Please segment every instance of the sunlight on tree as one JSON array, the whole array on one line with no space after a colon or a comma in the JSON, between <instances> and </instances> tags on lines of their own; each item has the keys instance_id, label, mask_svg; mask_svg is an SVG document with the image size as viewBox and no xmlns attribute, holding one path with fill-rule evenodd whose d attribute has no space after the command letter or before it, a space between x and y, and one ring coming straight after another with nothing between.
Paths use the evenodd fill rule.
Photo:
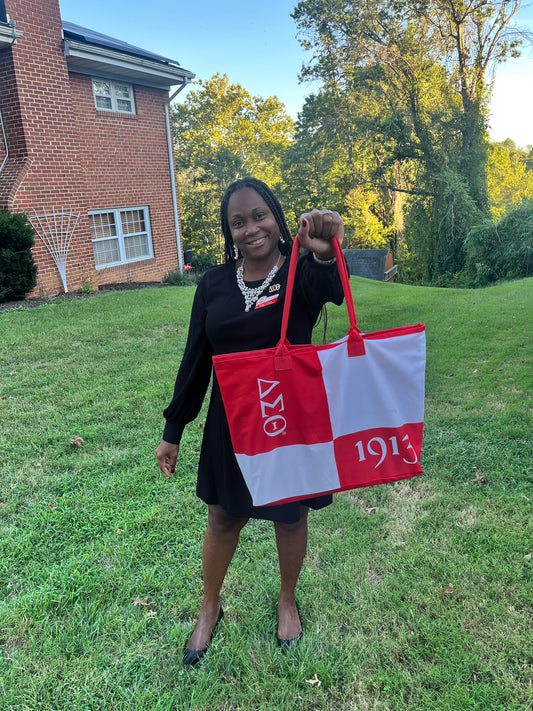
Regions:
<instances>
[{"instance_id":1,"label":"sunlight on tree","mask_svg":"<svg viewBox=\"0 0 533 711\"><path fill-rule=\"evenodd\" d=\"M240 85L230 83L228 77L217 74L209 80L196 82L198 89L191 91L184 102L173 108L173 123L182 227L185 247L191 249L197 254L210 255L215 263L223 260L223 248L219 224L219 204L226 186L236 178L251 174L263 180L276 190L282 181L281 160L291 141L293 133L293 122L277 97L261 98L252 96Z\"/></svg>"},{"instance_id":2,"label":"sunlight on tree","mask_svg":"<svg viewBox=\"0 0 533 711\"><path fill-rule=\"evenodd\" d=\"M490 146L487 178L491 213L496 221L500 220L507 211L511 208L520 206L523 202L533 197L533 166L528 168L528 163L531 159L531 153L518 149L510 139L501 143L495 143Z\"/></svg>"}]
</instances>

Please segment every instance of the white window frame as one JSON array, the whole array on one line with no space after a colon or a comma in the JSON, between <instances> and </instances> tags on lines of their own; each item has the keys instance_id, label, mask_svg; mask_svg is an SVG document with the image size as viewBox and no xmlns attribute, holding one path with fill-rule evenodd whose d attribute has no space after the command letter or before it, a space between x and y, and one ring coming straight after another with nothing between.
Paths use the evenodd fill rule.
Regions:
<instances>
[{"instance_id":1,"label":"white window frame","mask_svg":"<svg viewBox=\"0 0 533 711\"><path fill-rule=\"evenodd\" d=\"M133 85L123 82L119 82L105 78L93 77L92 80L93 98L95 107L97 111L104 111L116 113L122 113L130 115L136 114L136 111L134 98ZM110 96L105 98L111 98L111 108L102 107L97 105L97 96L105 96L102 94L97 94L95 82L107 82L110 86ZM116 90L119 86L128 88L130 94L131 106L131 111L125 111L118 107L118 101L123 97L117 97Z\"/></svg>"},{"instance_id":2,"label":"white window frame","mask_svg":"<svg viewBox=\"0 0 533 711\"><path fill-rule=\"evenodd\" d=\"M114 216L116 234L103 237L92 238L91 243L110 241L114 240L118 241L118 245L120 258L119 261L109 262L102 264L97 264L93 246L93 254L95 262L95 268L99 270L131 263L142 261L153 258L153 246L149 215L149 208L146 206L132 206L117 208L113 208L98 210L92 210L88 212L89 217L96 215L102 215L113 214ZM145 230L140 232L136 232L124 234L122 230L122 222L121 217L122 213L136 210L143 212ZM126 256L125 239L136 236L137 235L147 235L148 254L128 259Z\"/></svg>"}]
</instances>

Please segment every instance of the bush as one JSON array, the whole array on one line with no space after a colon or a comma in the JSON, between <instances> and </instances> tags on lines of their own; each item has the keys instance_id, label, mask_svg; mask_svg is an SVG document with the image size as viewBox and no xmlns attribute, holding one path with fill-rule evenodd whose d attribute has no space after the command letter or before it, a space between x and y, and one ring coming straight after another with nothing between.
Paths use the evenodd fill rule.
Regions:
<instances>
[{"instance_id":1,"label":"bush","mask_svg":"<svg viewBox=\"0 0 533 711\"><path fill-rule=\"evenodd\" d=\"M185 268L183 274L176 270L171 271L166 274L162 281L165 283L181 286L188 286L198 284L202 273L209 268L217 264L216 258L210 255L196 255L191 259L190 266Z\"/></svg>"},{"instance_id":2,"label":"bush","mask_svg":"<svg viewBox=\"0 0 533 711\"><path fill-rule=\"evenodd\" d=\"M177 286L193 286L197 284L199 280L199 275L192 270L188 271L184 271L183 274L178 271L180 270L174 270L167 273L163 279L162 282L167 284L171 284Z\"/></svg>"},{"instance_id":3,"label":"bush","mask_svg":"<svg viewBox=\"0 0 533 711\"><path fill-rule=\"evenodd\" d=\"M198 271L204 271L210 267L215 266L217 262L216 258L212 255L203 255L201 254L193 256L190 263L192 268Z\"/></svg>"},{"instance_id":4,"label":"bush","mask_svg":"<svg viewBox=\"0 0 533 711\"><path fill-rule=\"evenodd\" d=\"M466 272L471 281L470 286L484 286L497 281L518 279L533 275L533 202L529 202L510 212L497 224L487 223L471 230L465 242L467 257Z\"/></svg>"},{"instance_id":5,"label":"bush","mask_svg":"<svg viewBox=\"0 0 533 711\"><path fill-rule=\"evenodd\" d=\"M6 211L0 211L0 302L19 300L24 299L27 293L35 287L37 275L37 269L31 252L34 242L34 230L27 222L26 216L22 214L12 214Z\"/></svg>"}]
</instances>

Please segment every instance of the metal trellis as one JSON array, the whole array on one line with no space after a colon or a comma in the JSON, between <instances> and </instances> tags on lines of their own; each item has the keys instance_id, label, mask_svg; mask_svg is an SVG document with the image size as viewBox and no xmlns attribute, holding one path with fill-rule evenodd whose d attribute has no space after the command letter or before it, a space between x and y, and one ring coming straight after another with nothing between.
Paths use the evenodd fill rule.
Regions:
<instances>
[{"instance_id":1,"label":"metal trellis","mask_svg":"<svg viewBox=\"0 0 533 711\"><path fill-rule=\"evenodd\" d=\"M41 215L40 216L34 208L34 217L27 217L31 224L51 255L56 265L60 275L65 292L67 292L66 267L68 252L73 234L77 224L80 214L76 214L71 210L67 213L62 207L60 212L53 207L47 212L43 206Z\"/></svg>"}]
</instances>

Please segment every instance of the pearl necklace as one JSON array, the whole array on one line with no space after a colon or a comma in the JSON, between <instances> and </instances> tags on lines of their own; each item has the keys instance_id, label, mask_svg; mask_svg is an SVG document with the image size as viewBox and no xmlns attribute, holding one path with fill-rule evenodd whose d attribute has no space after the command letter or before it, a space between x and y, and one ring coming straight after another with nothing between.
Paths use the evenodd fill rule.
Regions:
<instances>
[{"instance_id":1,"label":"pearl necklace","mask_svg":"<svg viewBox=\"0 0 533 711\"><path fill-rule=\"evenodd\" d=\"M236 269L237 283L245 301L245 312L248 312L262 293L271 282L278 271L278 266L282 255L280 252L277 262L272 268L267 276L260 286L253 288L247 287L244 282L243 274L244 270L244 258L241 265Z\"/></svg>"}]
</instances>

